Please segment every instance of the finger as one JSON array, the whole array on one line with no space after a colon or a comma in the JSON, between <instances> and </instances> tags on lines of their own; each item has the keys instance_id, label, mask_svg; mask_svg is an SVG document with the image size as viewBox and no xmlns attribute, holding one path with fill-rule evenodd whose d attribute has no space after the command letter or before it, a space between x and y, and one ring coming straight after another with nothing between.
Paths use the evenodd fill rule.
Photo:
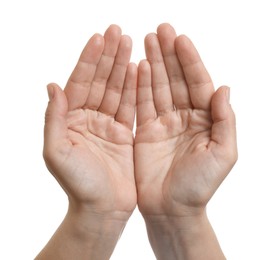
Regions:
<instances>
[{"instance_id":1,"label":"finger","mask_svg":"<svg viewBox=\"0 0 271 260\"><path fill-rule=\"evenodd\" d=\"M191 107L191 103L188 88L181 65L178 58L175 48L174 44L176 37L176 33L174 29L171 25L167 24L161 24L157 29L157 34L161 48L162 53L167 73L169 80L171 90L173 102L176 108L180 109L189 108Z\"/></svg>"},{"instance_id":2,"label":"finger","mask_svg":"<svg viewBox=\"0 0 271 260\"><path fill-rule=\"evenodd\" d=\"M151 68L149 62L145 60L144 60L139 63L138 70L138 79L137 100L137 126L140 126L146 123L151 120L155 120L157 117L157 115L154 103L152 90L151 83Z\"/></svg>"},{"instance_id":3,"label":"finger","mask_svg":"<svg viewBox=\"0 0 271 260\"><path fill-rule=\"evenodd\" d=\"M117 54L116 55L115 60L110 76L106 85L105 93L101 104L98 110L103 113L114 117L118 109L122 94L124 83L125 77L131 54L132 46L132 42L129 36L122 36L120 42Z\"/></svg>"},{"instance_id":4,"label":"finger","mask_svg":"<svg viewBox=\"0 0 271 260\"><path fill-rule=\"evenodd\" d=\"M151 65L152 83L152 88L154 101L156 109L158 115L163 114L174 109L173 106L173 102L170 88L169 81L160 46L158 39L156 34L153 33L146 36L145 41L145 47L147 59Z\"/></svg>"},{"instance_id":5,"label":"finger","mask_svg":"<svg viewBox=\"0 0 271 260\"><path fill-rule=\"evenodd\" d=\"M136 98L137 76L137 68L136 64L130 63L127 69L127 71L124 86L122 93L121 99L117 113L115 117L115 120L132 130L134 125L135 112L136 102Z\"/></svg>"},{"instance_id":6,"label":"finger","mask_svg":"<svg viewBox=\"0 0 271 260\"><path fill-rule=\"evenodd\" d=\"M89 95L86 102L86 107L90 109L97 110L101 104L104 95L107 82L109 77L112 70L119 44L121 37L121 28L116 25L111 25L106 31L104 35L104 49L100 60L97 67L90 89Z\"/></svg>"},{"instance_id":7,"label":"finger","mask_svg":"<svg viewBox=\"0 0 271 260\"><path fill-rule=\"evenodd\" d=\"M60 87L55 84L49 84L47 88L50 101L49 101L47 109L45 115L44 140L44 156L46 161L53 160L52 155L55 155L56 148L59 144L61 141L63 146L63 142L67 142L67 132L66 115L68 111L68 103L66 97L64 93L60 88Z\"/></svg>"},{"instance_id":8,"label":"finger","mask_svg":"<svg viewBox=\"0 0 271 260\"><path fill-rule=\"evenodd\" d=\"M236 145L236 129L235 116L230 104L229 103L229 93L230 89L224 86L219 88L215 93L212 98L211 107L213 124L211 136L212 141L222 147L226 154L223 154L223 157L227 156L231 157L231 160L234 160L234 157L236 157L237 150Z\"/></svg>"},{"instance_id":9,"label":"finger","mask_svg":"<svg viewBox=\"0 0 271 260\"><path fill-rule=\"evenodd\" d=\"M91 83L95 74L96 68L99 61L101 57L104 46L104 40L102 36L98 34L91 37L82 52L78 62L76 66L69 79L65 88L65 93L67 97L68 101L69 110L72 110L83 107L88 97Z\"/></svg>"},{"instance_id":10,"label":"finger","mask_svg":"<svg viewBox=\"0 0 271 260\"><path fill-rule=\"evenodd\" d=\"M177 52L179 60L182 66L183 70L190 94L190 98L194 108L207 110L210 109L210 104L212 96L214 92L214 89L212 81L196 49L191 41L186 36L182 35L177 37L175 43L176 52Z\"/></svg>"}]
</instances>

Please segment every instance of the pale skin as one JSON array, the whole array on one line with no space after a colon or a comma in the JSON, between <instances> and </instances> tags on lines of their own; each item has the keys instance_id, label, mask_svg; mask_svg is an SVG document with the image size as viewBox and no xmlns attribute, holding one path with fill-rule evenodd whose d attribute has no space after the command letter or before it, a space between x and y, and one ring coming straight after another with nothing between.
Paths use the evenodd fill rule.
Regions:
<instances>
[{"instance_id":1,"label":"pale skin","mask_svg":"<svg viewBox=\"0 0 271 260\"><path fill-rule=\"evenodd\" d=\"M69 210L63 222L50 241L35 259L109 259L125 225L136 205L136 189L134 177L133 146L133 129L136 100L136 90L137 68L135 64L129 63L132 46L131 38L121 34L121 29L115 25L111 25L103 35L95 34L89 41L83 51L78 62L63 92L56 84L49 84L48 89L50 100L46 113L44 152L44 157L48 168L66 192L69 199Z\"/></svg>"},{"instance_id":2,"label":"pale skin","mask_svg":"<svg viewBox=\"0 0 271 260\"><path fill-rule=\"evenodd\" d=\"M157 29L157 33L148 34L145 39L146 59L141 61L138 67L130 61L132 43L129 37L121 34L121 28L112 24L103 35L96 34L89 41L83 51L75 68L63 92L56 84L48 84L49 102L46 114L44 152L44 157L48 168L58 181L69 197L69 210L63 222L36 259L109 259L125 225L137 204L145 220L150 242L157 259L225 259L222 251L206 215L206 205L233 166L237 158L235 123L235 117L229 102L229 87L222 87L215 91L212 81L191 41L185 36L177 36L173 28L168 24L161 24ZM133 133L135 110L137 114L137 125L135 139Z\"/></svg>"},{"instance_id":3,"label":"pale skin","mask_svg":"<svg viewBox=\"0 0 271 260\"><path fill-rule=\"evenodd\" d=\"M138 206L145 220L151 244L157 259L217 259L225 259L211 227L206 216L206 205L233 166L237 158L235 123L235 117L229 102L229 87L222 87L215 91L212 81L200 58L199 54L190 40L185 36L177 36L173 28L167 24L163 24L158 27L157 32L147 35L145 39L146 59L140 62L139 67L137 106L137 126L135 142L135 172L138 195Z\"/></svg>"}]
</instances>

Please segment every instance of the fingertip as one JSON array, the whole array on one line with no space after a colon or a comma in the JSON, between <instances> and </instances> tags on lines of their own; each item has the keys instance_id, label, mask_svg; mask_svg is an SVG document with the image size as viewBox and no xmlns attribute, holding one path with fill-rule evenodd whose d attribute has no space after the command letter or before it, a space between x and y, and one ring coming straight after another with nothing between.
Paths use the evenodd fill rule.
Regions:
<instances>
[{"instance_id":1,"label":"fingertip","mask_svg":"<svg viewBox=\"0 0 271 260\"><path fill-rule=\"evenodd\" d=\"M140 73L144 73L149 72L151 68L150 69L150 65L149 62L145 59L144 59L140 61L138 66L138 70Z\"/></svg>"},{"instance_id":2,"label":"fingertip","mask_svg":"<svg viewBox=\"0 0 271 260\"><path fill-rule=\"evenodd\" d=\"M184 60L188 58L190 56L186 54L190 53L193 50L195 56L195 53L198 60L199 55L192 41L187 35L183 34L180 34L175 40L175 46L177 53L178 51L179 56L184 56L185 58ZM187 61L182 64L185 65L190 62L193 62L193 60L188 59Z\"/></svg>"},{"instance_id":3,"label":"fingertip","mask_svg":"<svg viewBox=\"0 0 271 260\"><path fill-rule=\"evenodd\" d=\"M138 87L141 87L139 86L144 85L144 80L143 81L142 83L142 79L148 79L147 81L150 82L151 80L151 68L150 63L146 60L144 59L139 62L138 69Z\"/></svg>"},{"instance_id":4,"label":"fingertip","mask_svg":"<svg viewBox=\"0 0 271 260\"><path fill-rule=\"evenodd\" d=\"M123 46L124 47L127 49L132 49L133 42L132 41L131 37L127 35L122 35L121 38L121 43Z\"/></svg>"},{"instance_id":5,"label":"fingertip","mask_svg":"<svg viewBox=\"0 0 271 260\"><path fill-rule=\"evenodd\" d=\"M55 92L54 88L55 84L53 83L49 83L47 86L47 92L49 100L50 102L54 97Z\"/></svg>"},{"instance_id":6,"label":"fingertip","mask_svg":"<svg viewBox=\"0 0 271 260\"><path fill-rule=\"evenodd\" d=\"M236 119L234 111L232 108L230 100L231 92L231 88L228 86L221 86L220 88L224 93L224 97L226 105L227 103L228 110L230 114L231 119L234 123L234 124L236 123Z\"/></svg>"},{"instance_id":7,"label":"fingertip","mask_svg":"<svg viewBox=\"0 0 271 260\"><path fill-rule=\"evenodd\" d=\"M136 77L137 75L137 65L135 63L131 62L128 64L128 69L127 70L129 74Z\"/></svg>"},{"instance_id":8,"label":"fingertip","mask_svg":"<svg viewBox=\"0 0 271 260\"><path fill-rule=\"evenodd\" d=\"M190 38L186 35L184 34L180 34L182 35L177 36L175 40L175 45L178 50L185 50L189 48L191 46L192 42Z\"/></svg>"},{"instance_id":9,"label":"fingertip","mask_svg":"<svg viewBox=\"0 0 271 260\"><path fill-rule=\"evenodd\" d=\"M58 84L54 83L51 83L47 84L47 90L48 96L50 101L54 99L56 95L59 95L57 94L61 91L62 93L62 90Z\"/></svg>"},{"instance_id":10,"label":"fingertip","mask_svg":"<svg viewBox=\"0 0 271 260\"><path fill-rule=\"evenodd\" d=\"M134 62L130 62L128 66L132 68L133 70L137 70L137 64Z\"/></svg>"},{"instance_id":11,"label":"fingertip","mask_svg":"<svg viewBox=\"0 0 271 260\"><path fill-rule=\"evenodd\" d=\"M122 30L120 26L116 24L111 24L107 29L105 33L109 32L110 30L110 32L115 34L116 35L120 35L122 34Z\"/></svg>"},{"instance_id":12,"label":"fingertip","mask_svg":"<svg viewBox=\"0 0 271 260\"><path fill-rule=\"evenodd\" d=\"M160 24L159 24L157 28L157 32L158 31L164 28L172 27L169 23L165 22Z\"/></svg>"},{"instance_id":13,"label":"fingertip","mask_svg":"<svg viewBox=\"0 0 271 260\"><path fill-rule=\"evenodd\" d=\"M90 38L89 43L90 41L93 45L98 46L103 46L104 44L104 38L101 34L97 33L96 33Z\"/></svg>"},{"instance_id":14,"label":"fingertip","mask_svg":"<svg viewBox=\"0 0 271 260\"><path fill-rule=\"evenodd\" d=\"M225 90L226 98L229 104L230 104L230 87L226 86L225 85Z\"/></svg>"},{"instance_id":15,"label":"fingertip","mask_svg":"<svg viewBox=\"0 0 271 260\"><path fill-rule=\"evenodd\" d=\"M132 90L136 90L137 86L137 67L135 63L129 63L127 68L127 72L125 82L124 88Z\"/></svg>"},{"instance_id":16,"label":"fingertip","mask_svg":"<svg viewBox=\"0 0 271 260\"><path fill-rule=\"evenodd\" d=\"M152 39L157 37L157 34L153 32L151 33L149 33L145 36L144 41L146 45L148 43L151 42Z\"/></svg>"},{"instance_id":17,"label":"fingertip","mask_svg":"<svg viewBox=\"0 0 271 260\"><path fill-rule=\"evenodd\" d=\"M229 105L230 103L230 87L225 85L222 86L217 89L217 92L221 92L221 95L224 95L225 102L226 100Z\"/></svg>"},{"instance_id":18,"label":"fingertip","mask_svg":"<svg viewBox=\"0 0 271 260\"><path fill-rule=\"evenodd\" d=\"M127 42L131 42L132 44L132 39L129 35L125 34L123 34L122 37L126 39Z\"/></svg>"},{"instance_id":19,"label":"fingertip","mask_svg":"<svg viewBox=\"0 0 271 260\"><path fill-rule=\"evenodd\" d=\"M164 31L167 30L174 31L175 33L175 30L173 26L169 23L165 22L166 23L161 23L157 28L157 33L159 34Z\"/></svg>"},{"instance_id":20,"label":"fingertip","mask_svg":"<svg viewBox=\"0 0 271 260\"><path fill-rule=\"evenodd\" d=\"M59 114L61 115L65 115L68 109L68 105L66 96L65 96L64 92L60 87L60 86L55 83L49 83L47 86L47 91L49 99L49 103L48 105L47 112L50 111L54 111Z\"/></svg>"},{"instance_id":21,"label":"fingertip","mask_svg":"<svg viewBox=\"0 0 271 260\"><path fill-rule=\"evenodd\" d=\"M97 64L103 51L105 42L104 39L104 37L100 34L96 33L89 39L82 52L79 58L79 60L80 60L87 63L92 63Z\"/></svg>"},{"instance_id":22,"label":"fingertip","mask_svg":"<svg viewBox=\"0 0 271 260\"><path fill-rule=\"evenodd\" d=\"M220 121L225 120L229 117L229 113L230 103L229 104L230 88L227 86L222 86L218 88L214 94L211 101L213 122L217 122Z\"/></svg>"},{"instance_id":23,"label":"fingertip","mask_svg":"<svg viewBox=\"0 0 271 260\"><path fill-rule=\"evenodd\" d=\"M180 41L182 41L187 43L191 43L191 39L185 34L181 34L176 38Z\"/></svg>"}]
</instances>

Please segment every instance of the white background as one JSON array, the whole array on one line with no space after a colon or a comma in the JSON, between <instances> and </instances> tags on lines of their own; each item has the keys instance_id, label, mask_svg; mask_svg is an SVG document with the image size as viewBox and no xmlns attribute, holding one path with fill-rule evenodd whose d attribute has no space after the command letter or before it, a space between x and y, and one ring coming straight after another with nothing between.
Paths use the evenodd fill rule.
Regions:
<instances>
[{"instance_id":1,"label":"white background","mask_svg":"<svg viewBox=\"0 0 271 260\"><path fill-rule=\"evenodd\" d=\"M0 171L0 259L33 259L46 243L62 220L66 212L67 202L65 194L45 167L42 156L44 111L47 104L46 84L53 81L64 87L67 79L76 63L82 49L89 38L96 32L103 33L108 26L113 23L120 25L124 33L132 36L134 44L132 60L137 63L144 57L143 39L147 33L154 32L160 23L169 22L174 26L178 34L186 34L191 38L197 47L217 87L223 84L231 86L231 102L237 117L239 161L208 205L209 218L215 230L224 252L229 260L270 260L271 208L271 168L270 164L271 130L270 115L271 111L270 76L271 44L270 29L271 25L270 4L268 0L243 1L231 0L225 1L213 0L159 1L155 0L137 1L118 0L76 1L1 0L0 5ZM137 209L129 221L111 259L148 260L155 259L148 242L143 220Z\"/></svg>"}]
</instances>

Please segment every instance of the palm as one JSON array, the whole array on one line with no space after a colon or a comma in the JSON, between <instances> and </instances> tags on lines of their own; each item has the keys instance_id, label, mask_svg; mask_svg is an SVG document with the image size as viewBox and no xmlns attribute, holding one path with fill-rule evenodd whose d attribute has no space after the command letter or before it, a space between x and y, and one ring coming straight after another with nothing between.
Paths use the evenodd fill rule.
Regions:
<instances>
[{"instance_id":1,"label":"palm","mask_svg":"<svg viewBox=\"0 0 271 260\"><path fill-rule=\"evenodd\" d=\"M142 62L139 67L138 114L138 124L136 136L135 154L136 176L138 191L138 203L143 214L183 214L184 208L192 208L204 206L208 201L225 176L228 169L225 169L222 146L218 145L217 132L216 128L218 124L216 116L216 101L211 108L211 100L213 95L221 96L221 92L215 95L210 78L203 66L196 51L186 38L180 37L174 48L175 32L167 26L162 26L158 31L158 36L151 34L146 37L146 51L149 62Z\"/></svg>"},{"instance_id":2,"label":"palm","mask_svg":"<svg viewBox=\"0 0 271 260\"><path fill-rule=\"evenodd\" d=\"M162 210L161 207L178 202L179 203L189 205L201 202L202 197L208 197L208 190L205 190L203 184L208 188L209 183L205 182L209 177L201 173L203 162L205 166L208 162L212 164L212 157L207 148L210 142L211 126L210 116L208 112L200 111L183 110L175 112L169 113L156 119L156 120L146 126L143 133L140 128L138 130L137 139L141 141L136 144L136 151L137 165L141 165L137 168L137 172L142 173L137 176L137 179L140 184L141 197L148 198L146 202L148 207L158 212ZM149 143L151 136L155 132L157 137ZM148 172L144 173L144 169L148 169ZM157 187L159 187L160 192L157 192ZM148 174L148 179L144 178ZM198 183L201 187L196 187ZM154 190L149 190L152 186ZM148 154L153 156L146 156ZM195 194L200 192L202 194Z\"/></svg>"},{"instance_id":3,"label":"palm","mask_svg":"<svg viewBox=\"0 0 271 260\"><path fill-rule=\"evenodd\" d=\"M136 200L136 192L134 178L133 151L133 135L132 130L134 118L136 73L135 67L129 63L131 48L130 38L121 35L120 29L116 26L110 26L104 37L97 35L93 36L83 51L79 61L67 84L65 91L62 95L62 106L68 108L61 126L63 134L62 138L55 140L53 145L58 152L54 152L54 158L48 164L52 171L71 199L90 205L101 211L120 211L131 212L135 206Z\"/></svg>"},{"instance_id":4,"label":"palm","mask_svg":"<svg viewBox=\"0 0 271 260\"><path fill-rule=\"evenodd\" d=\"M120 210L123 205L127 204L134 204L135 188L133 173L133 140L132 131L108 116L93 110L84 109L73 111L68 114L69 141L73 144L69 156L66 160L65 166L71 176L66 180L70 182L66 187L72 187L70 193L76 193L81 200L90 200L90 202L101 201L106 201L108 206L113 205ZM112 203L117 201L120 202L120 206ZM108 194L110 194L110 198L108 201ZM132 208L134 205L128 205Z\"/></svg>"}]
</instances>

